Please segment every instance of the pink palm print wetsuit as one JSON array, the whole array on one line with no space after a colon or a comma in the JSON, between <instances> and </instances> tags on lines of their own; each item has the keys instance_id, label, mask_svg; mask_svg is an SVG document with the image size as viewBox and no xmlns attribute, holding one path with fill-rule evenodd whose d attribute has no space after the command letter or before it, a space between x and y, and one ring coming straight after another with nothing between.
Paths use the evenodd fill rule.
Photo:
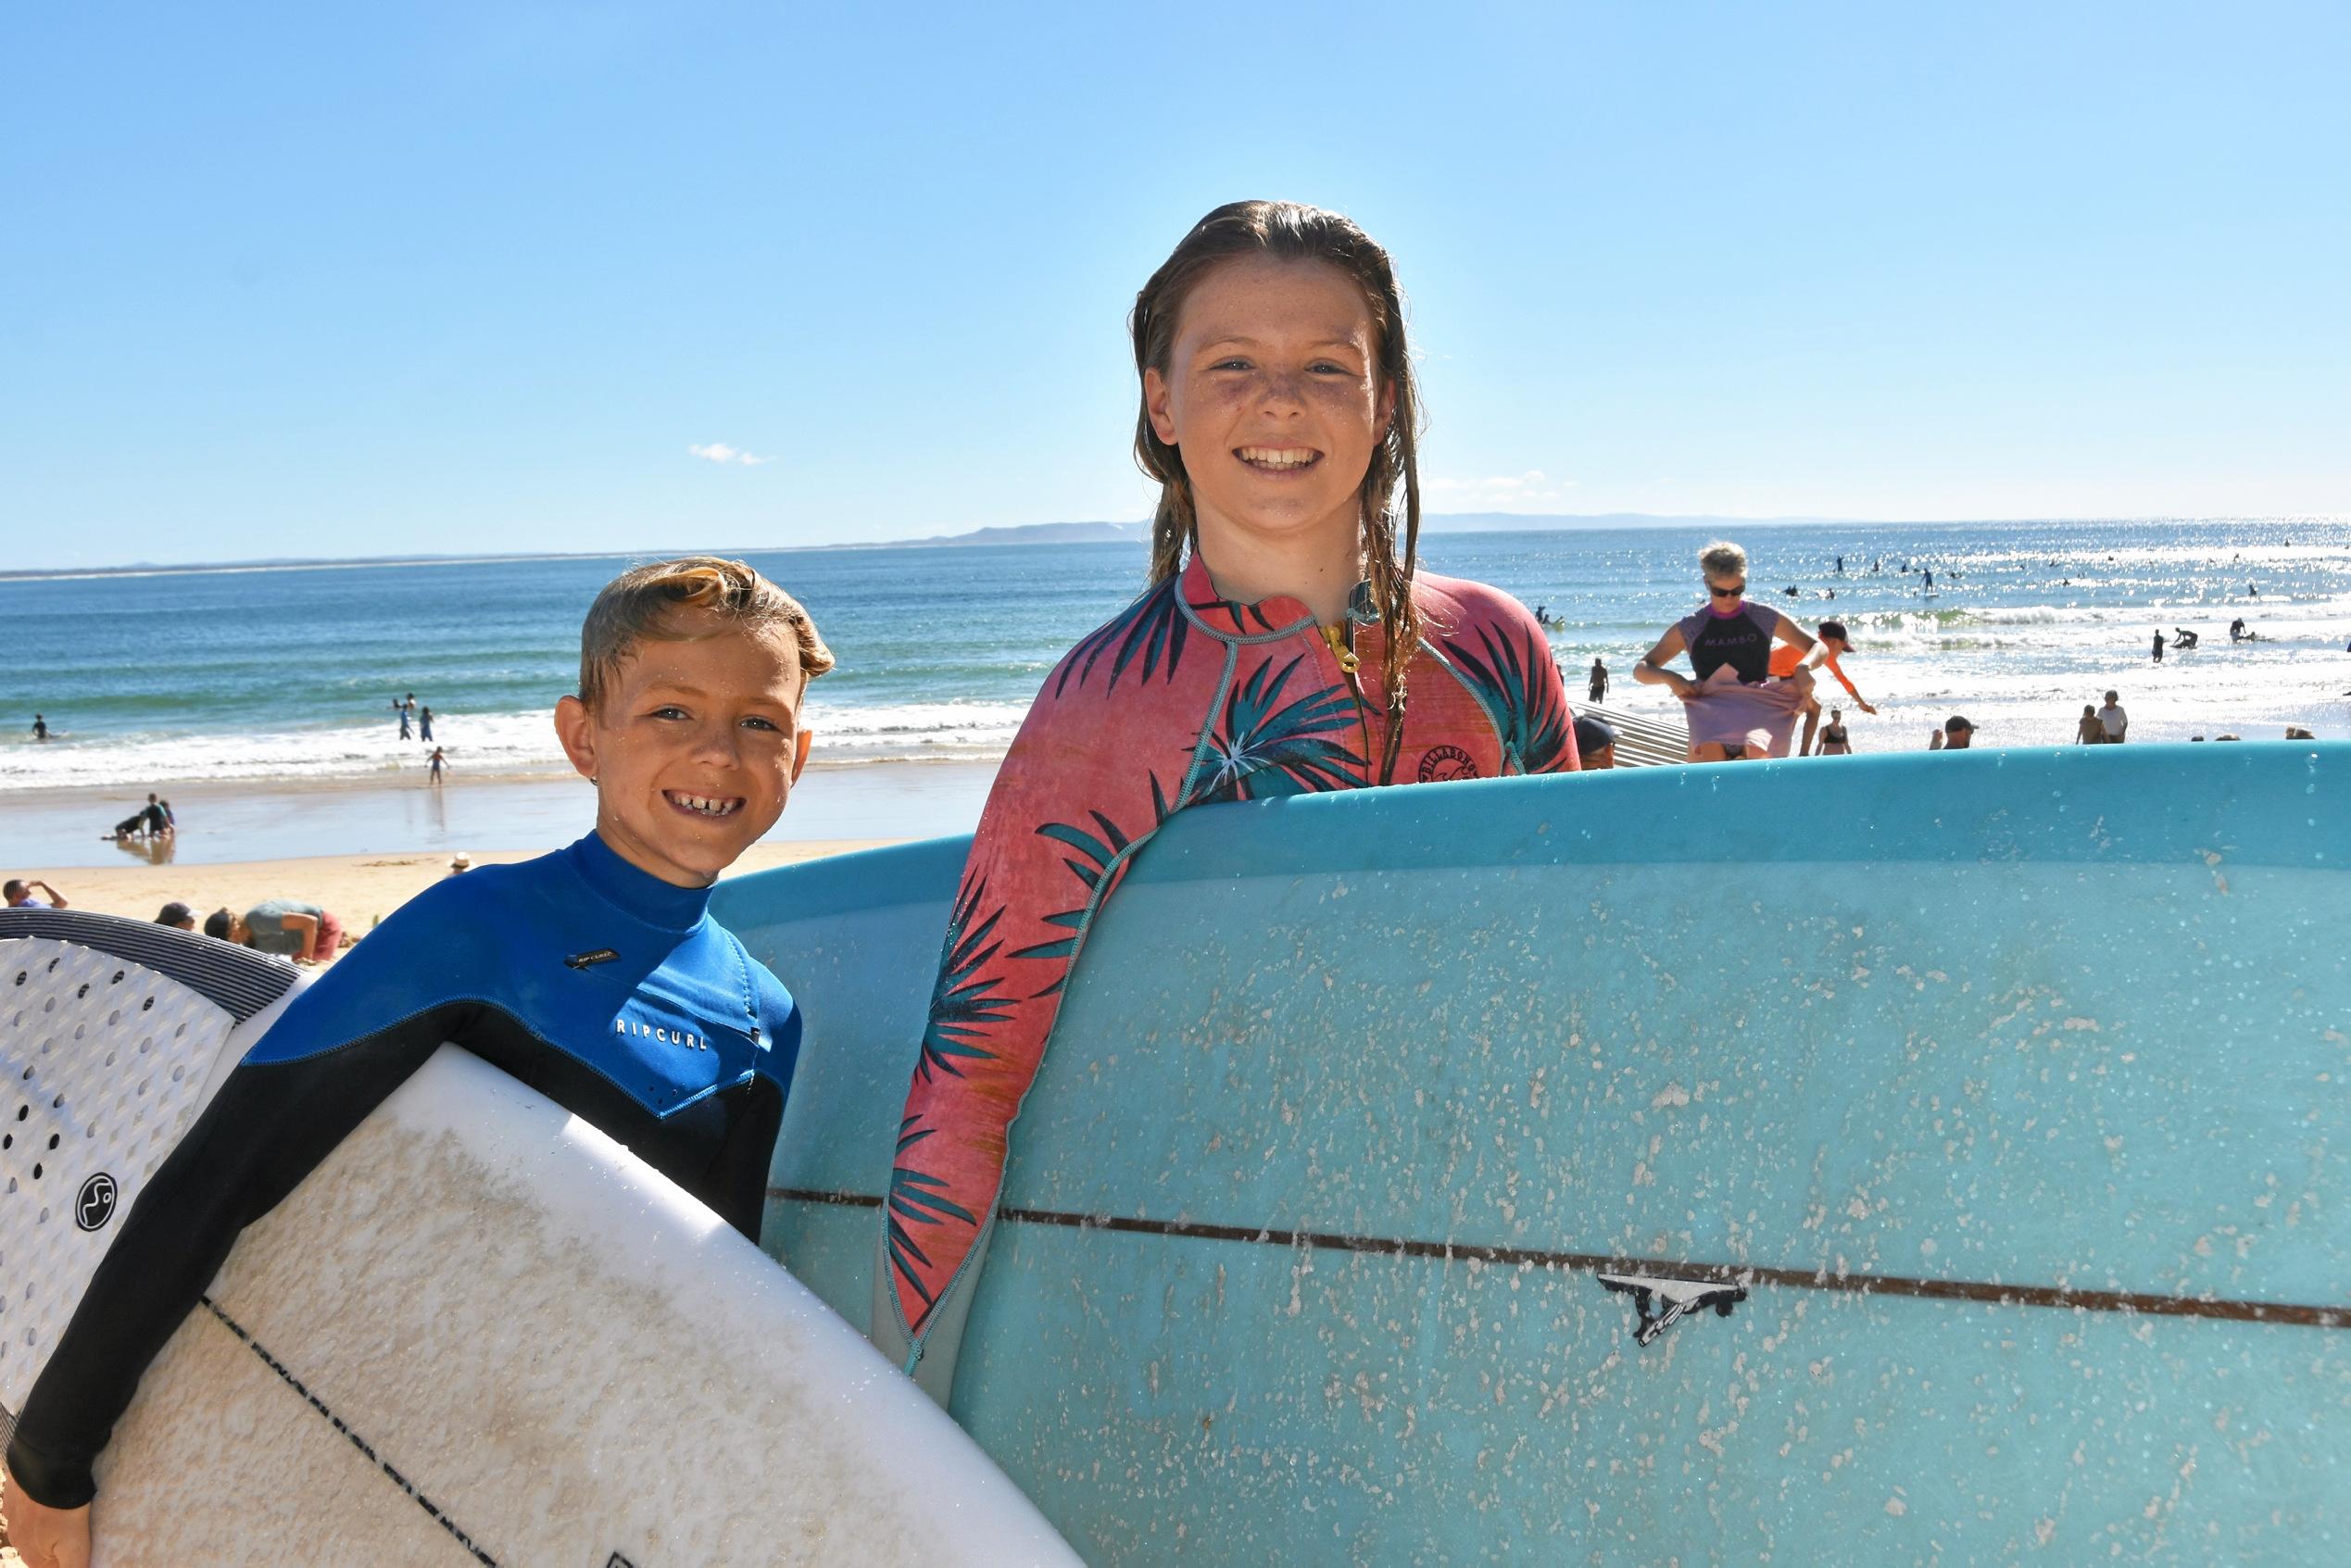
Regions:
<instances>
[{"instance_id":1,"label":"pink palm print wetsuit","mask_svg":"<svg viewBox=\"0 0 2351 1568\"><path fill-rule=\"evenodd\" d=\"M998 775L958 888L926 1028L901 1122L876 1281L874 1338L915 1364L930 1357L924 1382L944 1399L954 1348L998 1199L1011 1126L1041 1064L1064 988L1093 921L1135 854L1166 819L1188 806L1362 787L1377 782L1390 736L1379 684L1384 633L1362 587L1342 628L1328 632L1291 596L1242 605L1221 598L1197 556L1179 576L1162 582L1075 646L1048 677ZM1518 602L1486 585L1419 573L1413 587L1425 624L1391 778L1405 784L1577 769L1571 714L1541 628Z\"/></svg>"}]
</instances>

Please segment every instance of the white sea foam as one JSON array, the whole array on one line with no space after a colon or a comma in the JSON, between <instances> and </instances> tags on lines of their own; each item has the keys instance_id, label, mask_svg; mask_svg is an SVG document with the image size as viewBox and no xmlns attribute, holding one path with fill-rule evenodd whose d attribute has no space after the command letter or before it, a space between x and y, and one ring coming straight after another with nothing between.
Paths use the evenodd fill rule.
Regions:
<instances>
[{"instance_id":1,"label":"white sea foam","mask_svg":"<svg viewBox=\"0 0 2351 1568\"><path fill-rule=\"evenodd\" d=\"M67 733L44 745L13 744L0 750L0 791L104 786L157 788L175 782L321 781L422 775L432 746L417 740L400 741L392 724L246 733L117 734L83 741ZM811 700L804 714L821 757L832 762L989 759L1003 754L1026 710L1018 703L948 702L858 707ZM560 771L568 768L547 710L481 715L436 714L435 744L443 746L457 778Z\"/></svg>"}]
</instances>

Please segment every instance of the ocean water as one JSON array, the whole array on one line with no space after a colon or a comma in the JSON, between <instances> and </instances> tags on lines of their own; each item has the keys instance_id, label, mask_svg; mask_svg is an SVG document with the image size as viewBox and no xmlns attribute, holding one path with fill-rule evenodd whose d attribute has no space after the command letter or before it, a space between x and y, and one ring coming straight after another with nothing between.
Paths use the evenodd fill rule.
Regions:
<instances>
[{"instance_id":1,"label":"ocean water","mask_svg":"<svg viewBox=\"0 0 2351 1568\"><path fill-rule=\"evenodd\" d=\"M391 698L412 690L428 706L459 779L561 768L547 713L575 679L577 625L591 597L628 557L376 566L145 572L0 581L0 615L12 649L0 671L0 790L414 775L429 747L397 741ZM1968 713L1983 746L2065 744L2084 704L2119 688L2138 740L2236 734L2274 739L2287 723L2351 735L2351 524L2247 521L1755 527L1741 538L1754 559L1750 593L1806 622L1840 615L1859 645L1846 668L1881 715L1847 714L1859 750L1916 747L1949 712ZM811 691L810 719L827 760L984 759L999 756L1059 653L1142 588L1141 549L1117 544L789 551L748 558L809 604L840 663ZM1628 671L1668 623L1702 602L1694 553L1705 535L1683 529L1428 533L1422 553L1431 570L1495 583L1565 623L1552 641L1577 699L1595 655L1617 673L1610 702L1667 716L1670 696L1632 684ZM2184 624L2203 632L2203 646L2151 664L2150 637ZM2264 640L2231 647L2224 628L2241 614ZM37 709L56 734L43 746L28 733ZM1936 571L1933 596L1905 565Z\"/></svg>"}]
</instances>

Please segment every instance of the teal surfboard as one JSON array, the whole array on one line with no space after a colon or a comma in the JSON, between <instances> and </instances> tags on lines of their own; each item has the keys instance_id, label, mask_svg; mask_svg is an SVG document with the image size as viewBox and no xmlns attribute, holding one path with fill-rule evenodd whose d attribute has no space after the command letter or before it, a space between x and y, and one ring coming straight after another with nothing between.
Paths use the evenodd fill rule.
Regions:
<instances>
[{"instance_id":1,"label":"teal surfboard","mask_svg":"<svg viewBox=\"0 0 2351 1568\"><path fill-rule=\"evenodd\" d=\"M1720 765L1365 792L1188 811L1147 847L1092 935L1016 1138L999 1226L963 1345L953 1414L1090 1561L1634 1562L2342 1562L2351 1538L2351 746L2119 746ZM712 904L802 999L810 1030L781 1141L765 1243L844 1314L863 1323L894 1134L964 843L954 839L781 870L723 884Z\"/></svg>"}]
</instances>

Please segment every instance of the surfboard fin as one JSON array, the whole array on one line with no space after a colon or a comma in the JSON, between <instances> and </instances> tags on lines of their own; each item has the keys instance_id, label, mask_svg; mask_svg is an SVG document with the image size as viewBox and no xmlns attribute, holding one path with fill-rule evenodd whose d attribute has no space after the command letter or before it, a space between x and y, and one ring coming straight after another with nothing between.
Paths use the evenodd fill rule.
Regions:
<instances>
[{"instance_id":1,"label":"surfboard fin","mask_svg":"<svg viewBox=\"0 0 2351 1568\"><path fill-rule=\"evenodd\" d=\"M1718 1316L1729 1318L1736 1304L1747 1298L1747 1287L1718 1280L1695 1280L1659 1276L1601 1273L1597 1277L1607 1290L1632 1295L1638 1321L1634 1333L1637 1344L1646 1348L1683 1317L1712 1308Z\"/></svg>"}]
</instances>

